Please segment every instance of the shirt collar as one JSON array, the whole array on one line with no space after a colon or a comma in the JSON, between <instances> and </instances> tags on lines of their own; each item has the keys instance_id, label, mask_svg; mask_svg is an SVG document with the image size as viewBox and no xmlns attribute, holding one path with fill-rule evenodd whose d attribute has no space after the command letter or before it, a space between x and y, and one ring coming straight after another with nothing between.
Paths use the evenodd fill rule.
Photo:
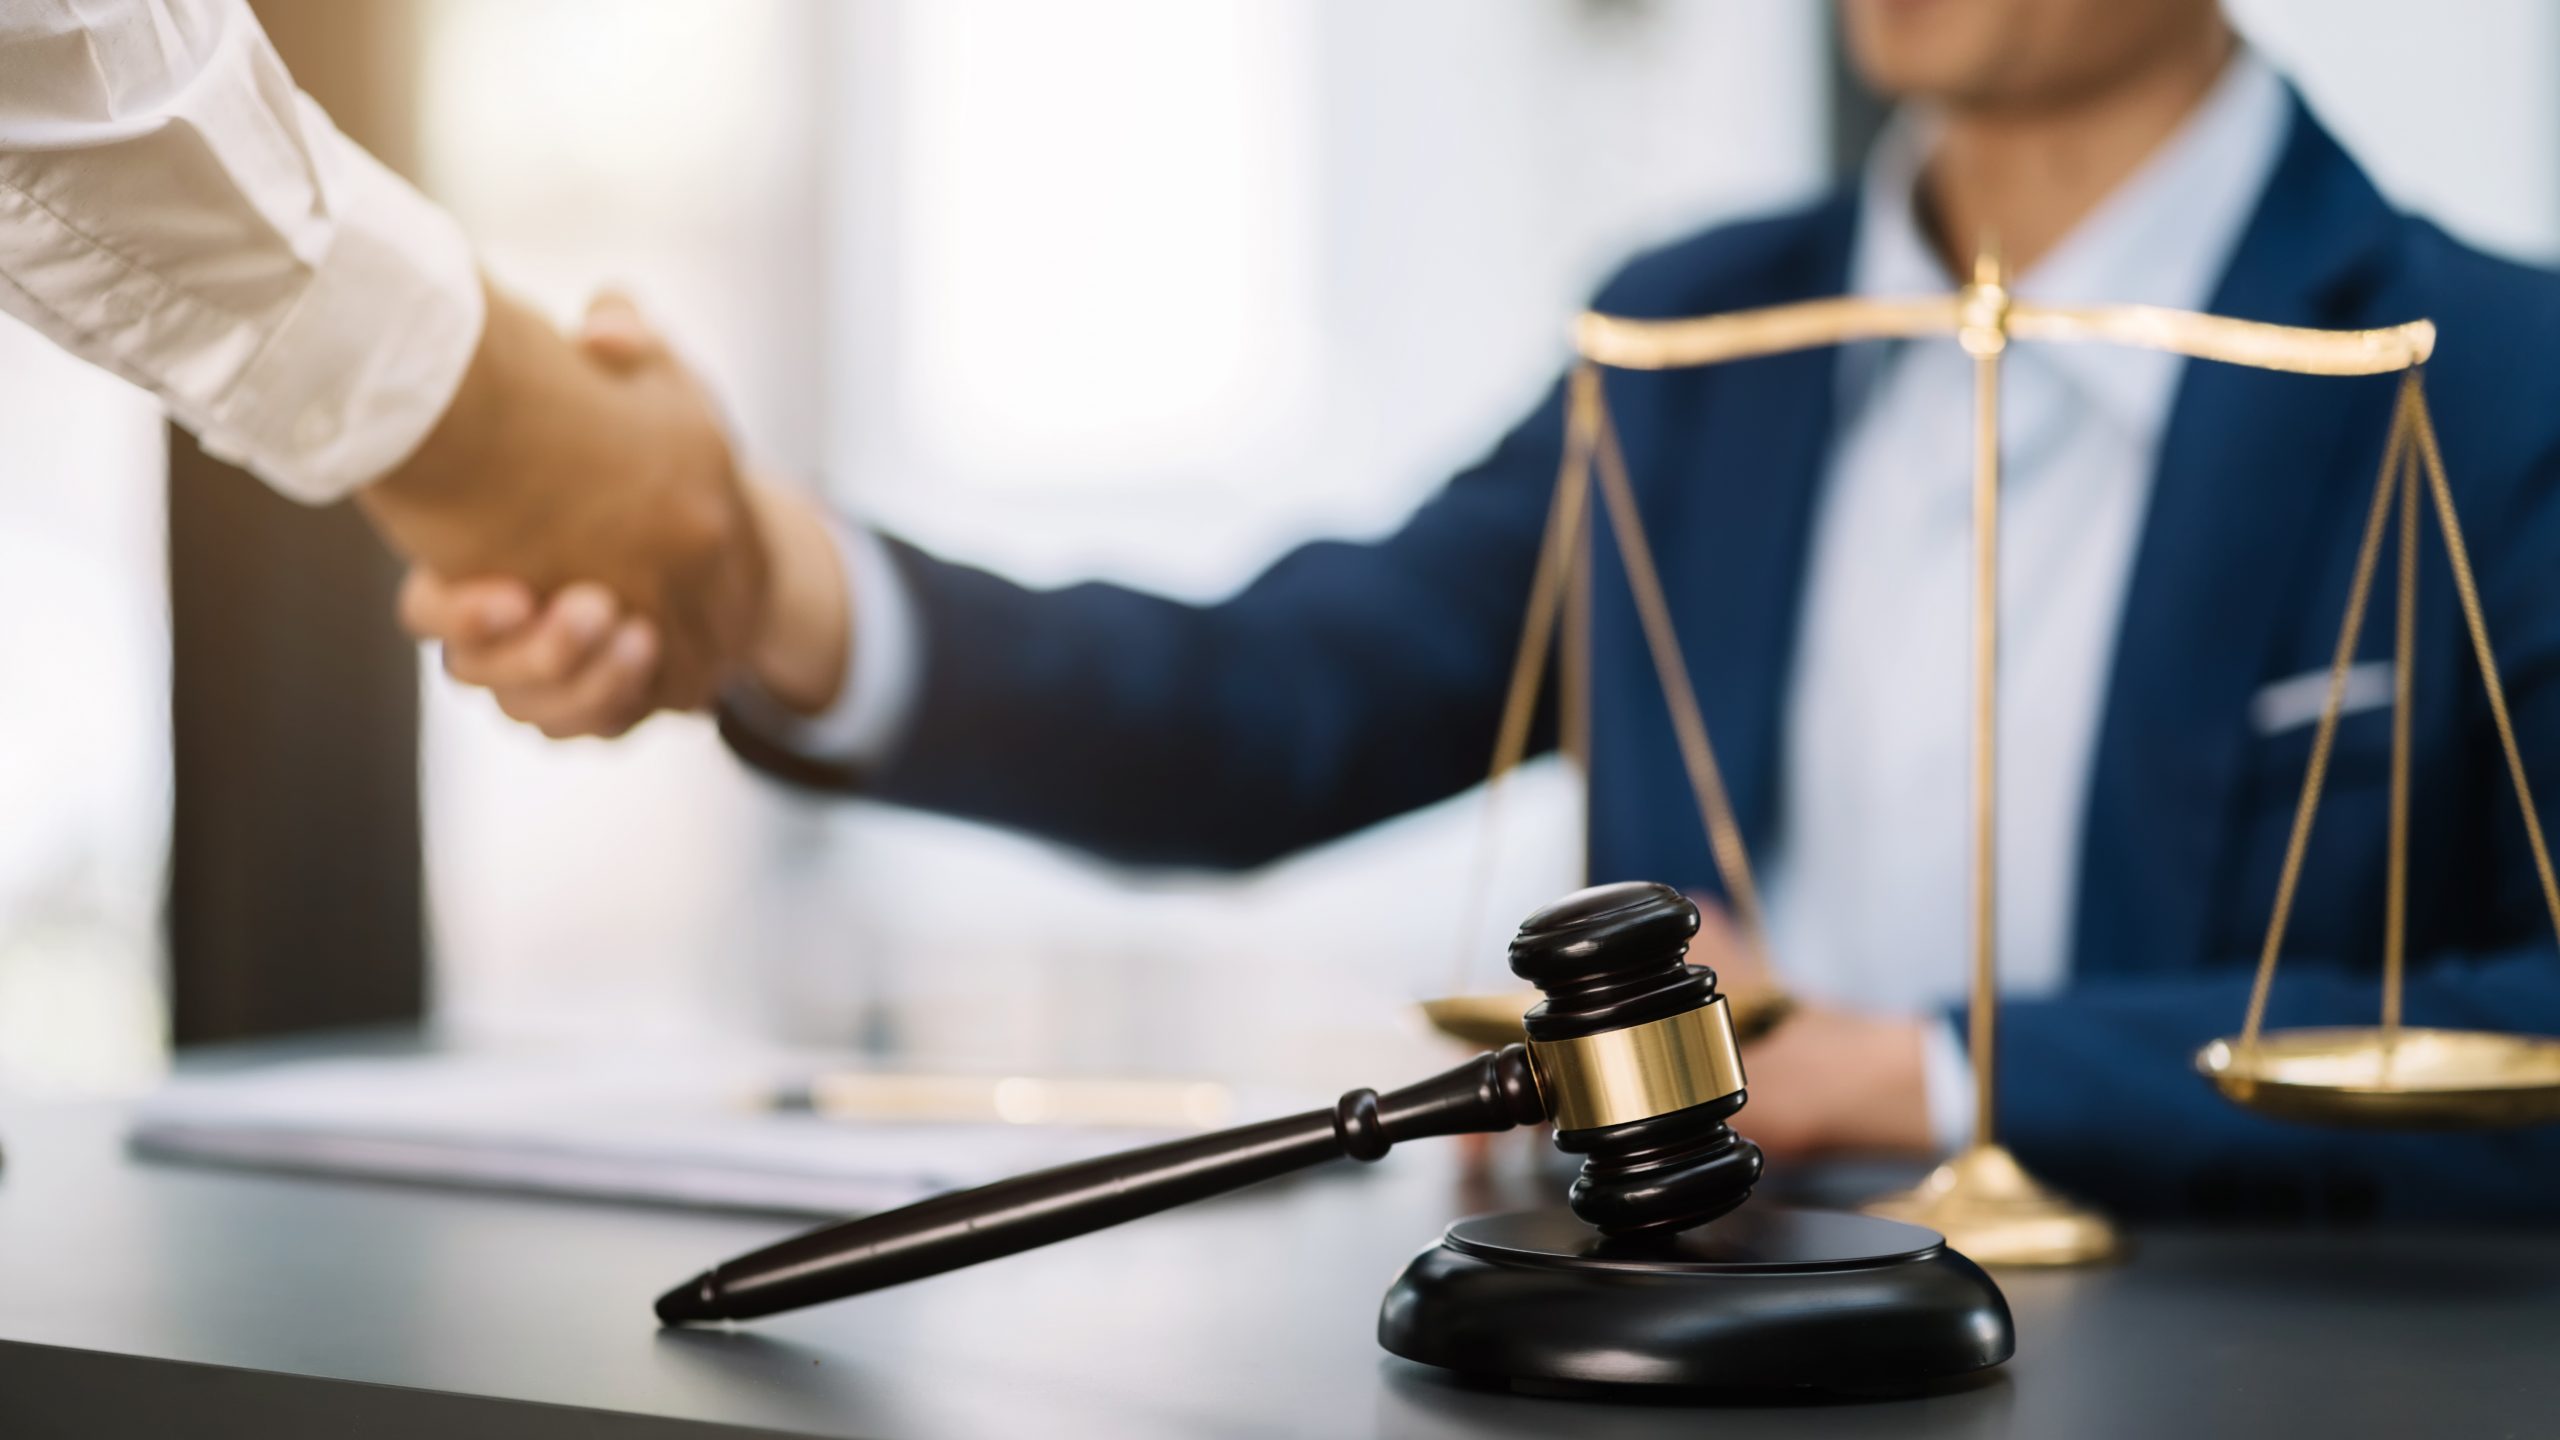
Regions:
<instances>
[{"instance_id":1,"label":"shirt collar","mask_svg":"<svg viewBox=\"0 0 2560 1440\"><path fill-rule=\"evenodd\" d=\"M2046 256L2011 282L2020 297L2057 304L2132 303L2201 310L2208 305L2280 156L2289 126L2290 105L2283 82L2256 53L2243 45L2189 119ZM1860 218L1850 265L1850 291L1867 297L1944 293L1959 283L1940 261L1917 222L1917 181L1935 140L1936 121L1924 111L1899 112L1873 149L1861 180ZM2164 426L2180 371L2179 357L2162 352L2103 345L2057 344L2011 352L2048 365L2083 395L2140 430L2155 433Z\"/></svg>"}]
</instances>

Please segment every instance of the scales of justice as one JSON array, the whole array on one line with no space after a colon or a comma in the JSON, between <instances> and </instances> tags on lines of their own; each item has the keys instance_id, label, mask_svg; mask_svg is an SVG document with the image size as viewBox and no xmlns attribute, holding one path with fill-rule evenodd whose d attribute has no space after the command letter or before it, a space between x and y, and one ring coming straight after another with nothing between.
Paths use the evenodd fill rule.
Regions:
<instances>
[{"instance_id":1,"label":"scales of justice","mask_svg":"<svg viewBox=\"0 0 2560 1440\"><path fill-rule=\"evenodd\" d=\"M1696 367L1864 340L1954 338L1974 361L1969 1052L1977 1099L1970 1144L1911 1190L1873 1202L1871 1212L1928 1226L1984 1264L2058 1265L2106 1260L2120 1247L2108 1220L2039 1184L1995 1137L1998 584L2000 517L1999 409L2002 356L2012 342L2120 344L2173 352L2194 359L2317 376L2403 376L2241 1033L2203 1047L2195 1068L2230 1101L2277 1118L2315 1124L2450 1129L2560 1121L2560 1039L2492 1032L2416 1028L2402 1021L2418 535L2424 493L2442 537L2555 934L2560 934L2560 889L2529 786L2420 377L2436 338L2429 320L2355 332L2289 327L2147 306L2048 307L2011 297L1995 250L1983 249L1970 283L1953 295L1905 299L1833 298L1703 317L1640 321L1587 312L1578 324L1565 448L1490 770L1471 916L1482 908L1502 781L1521 761L1551 653L1561 647L1560 745L1588 776L1590 497L1595 476L1725 893L1744 944L1766 946L1751 866L1715 758L1608 414L1600 371ZM2398 512L2393 728L2383 972L2378 1026L2266 1032L2261 1025L2326 773L2388 520ZM1476 1043L1516 1036L1526 993L1460 994L1422 1006L1436 1029ZM1730 997L1746 1038L1781 1023L1791 1002L1776 992Z\"/></svg>"},{"instance_id":2,"label":"scales of justice","mask_svg":"<svg viewBox=\"0 0 2560 1440\"><path fill-rule=\"evenodd\" d=\"M2401 1015L2417 543L2423 492L2441 532L2556 934L2560 902L2418 374L2435 341L2427 320L2374 331L2325 332L2136 306L2061 308L2013 300L1988 254L1958 294L1905 300L1831 299L1695 319L1581 318L1560 469L1493 754L1476 913L1503 779L1522 759L1550 660L1560 649L1559 738L1569 757L1588 758L1591 495L1605 507L1720 877L1745 943L1762 944L1757 893L1603 398L1601 370L1697 366L1869 339L1954 338L1975 361L1970 1044L1978 1107L1972 1144L1912 1190L1855 1215L1750 1203L1763 1158L1747 1136L1743 1038L1782 1019L1784 998L1720 995L1713 972L1685 960L1700 912L1670 885L1626 882L1581 890L1529 917L1509 946L1510 969L1532 990L1431 1001L1424 1010L1442 1031L1492 1047L1441 1075L1393 1091L1351 1090L1329 1107L1040 1171L809 1232L704 1271L659 1298L658 1319L671 1325L752 1319L989 1262L1323 1163L1379 1160L1405 1141L1539 1125L1582 1163L1564 1205L1456 1220L1394 1280L1377 1314L1380 1345L1406 1359L1521 1389L1795 1387L1875 1393L1925 1389L2000 1365L2015 1351L2012 1313L1984 1265L2085 1263L2120 1248L2110 1223L2041 1186L1995 1138L1998 424L2002 356L2011 342L2132 344L2211 361L2323 376L2403 375L2242 1031L2203 1048L2195 1066L2233 1102L2297 1122L2418 1127L2494 1126L2560 1120L2560 1039L2406 1027ZM2395 719L2380 1025L2268 1033L2261 1026L2389 520L2398 513Z\"/></svg>"}]
</instances>

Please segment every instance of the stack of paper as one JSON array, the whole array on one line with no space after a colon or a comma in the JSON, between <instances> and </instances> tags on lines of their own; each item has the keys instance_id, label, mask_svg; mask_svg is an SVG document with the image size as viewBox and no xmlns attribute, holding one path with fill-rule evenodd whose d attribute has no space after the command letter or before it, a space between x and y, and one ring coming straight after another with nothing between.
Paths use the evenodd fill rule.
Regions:
<instances>
[{"instance_id":1,"label":"stack of paper","mask_svg":"<svg viewBox=\"0 0 2560 1440\"><path fill-rule=\"evenodd\" d=\"M860 1122L774 1108L773 1095L806 1090L814 1069L806 1058L460 1054L288 1062L241 1072L181 1077L139 1106L129 1141L146 1156L308 1172L701 1207L823 1215L873 1210L1027 1171L1178 1136L1192 1131L1037 1124ZM1278 1109L1253 1107L1249 1119Z\"/></svg>"}]
</instances>

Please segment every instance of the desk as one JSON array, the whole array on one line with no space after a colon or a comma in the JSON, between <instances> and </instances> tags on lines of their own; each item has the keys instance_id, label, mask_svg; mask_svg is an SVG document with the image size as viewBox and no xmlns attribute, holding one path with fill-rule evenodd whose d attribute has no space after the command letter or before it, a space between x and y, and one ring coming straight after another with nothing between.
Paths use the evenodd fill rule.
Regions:
<instances>
[{"instance_id":1,"label":"desk","mask_svg":"<svg viewBox=\"0 0 2560 1440\"><path fill-rule=\"evenodd\" d=\"M1570 1403L1468 1389L1378 1351L1371 1334L1380 1292L1456 1203L1450 1147L1417 1146L1374 1168L1285 1182L996 1264L733 1331L661 1333L648 1304L666 1284L791 1228L777 1222L152 1165L125 1158L114 1107L0 1107L0 1436L312 1435L529 1437L850 1436L1137 1440L1181 1436L1888 1436L2560 1436L2560 1234L2137 1233L2134 1260L2114 1269L2002 1276L2018 1320L2019 1354L1984 1384L1915 1401L1724 1407Z\"/></svg>"}]
</instances>

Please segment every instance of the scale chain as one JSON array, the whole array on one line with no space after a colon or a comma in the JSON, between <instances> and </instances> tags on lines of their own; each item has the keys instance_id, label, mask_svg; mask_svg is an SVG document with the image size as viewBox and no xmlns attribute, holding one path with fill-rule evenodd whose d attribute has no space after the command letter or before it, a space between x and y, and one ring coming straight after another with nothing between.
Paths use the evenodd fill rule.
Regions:
<instances>
[{"instance_id":1,"label":"scale chain","mask_svg":"<svg viewBox=\"0 0 2560 1440\"><path fill-rule=\"evenodd\" d=\"M1503 780L1524 760L1537 692L1556 631L1563 627L1560 742L1588 775L1588 717L1590 574L1584 525L1595 454L1599 485L1713 856L1744 943L1766 956L1765 927L1748 856L1688 673L1606 403L1597 365L1578 364L1569 380L1566 445L1490 768L1470 894L1460 930L1456 988L1463 990L1490 877Z\"/></svg>"},{"instance_id":2,"label":"scale chain","mask_svg":"<svg viewBox=\"0 0 2560 1440\"><path fill-rule=\"evenodd\" d=\"M2386 1066L2395 1052L2402 1013L2407 923L2408 825L2410 804L2418 537L2418 457L2404 439L2398 480L2399 544L2394 651L2392 746L2388 824L2382 1022ZM2415 371L2403 386L2404 404L2416 403Z\"/></svg>"},{"instance_id":3,"label":"scale chain","mask_svg":"<svg viewBox=\"0 0 2560 1440\"><path fill-rule=\"evenodd\" d=\"M2333 656L2328 687L2280 873L2270 919L2252 988L2242 1035L2243 1049L2256 1045L2326 774L2344 701L2347 678L2361 633L2390 504L2410 440L2414 374L2402 384L2353 575L2346 612Z\"/></svg>"},{"instance_id":4,"label":"scale chain","mask_svg":"<svg viewBox=\"0 0 2560 1440\"><path fill-rule=\"evenodd\" d=\"M2515 790L2540 884L2556 937L2560 939L2560 886L2530 788L2491 643L2467 548L2455 511L2435 430L2413 371L2409 384L2415 432L2470 637Z\"/></svg>"},{"instance_id":5,"label":"scale chain","mask_svg":"<svg viewBox=\"0 0 2560 1440\"><path fill-rule=\"evenodd\" d=\"M1642 525L1641 517L1607 406L1595 395L1598 473L1614 537L1673 723L1681 755L1708 833L1711 851L1744 944L1765 960L1768 954L1761 910L1747 852L1676 635L1669 606Z\"/></svg>"},{"instance_id":6,"label":"scale chain","mask_svg":"<svg viewBox=\"0 0 2560 1440\"><path fill-rule=\"evenodd\" d=\"M1589 365L1578 366L1569 382L1565 444L1547 520L1490 765L1469 888L1459 927L1453 993L1464 992L1489 892L1505 779L1524 759L1540 676L1544 673L1566 586L1566 572L1587 505L1588 479L1596 416L1596 374Z\"/></svg>"},{"instance_id":7,"label":"scale chain","mask_svg":"<svg viewBox=\"0 0 2560 1440\"><path fill-rule=\"evenodd\" d=\"M2279 880L2242 1035L2244 1049L2256 1045L2343 707L2345 683L2368 604L2385 521L2396 496L2400 518L2394 652L2393 719L2382 1010L2386 1065L2402 1024L2406 961L2408 829L2411 782L2419 487L2423 477L2452 570L2469 640L2473 648L2555 937L2560 937L2560 890L2515 731L2419 371L2411 368L2402 383L2331 669L2330 680Z\"/></svg>"}]
</instances>

